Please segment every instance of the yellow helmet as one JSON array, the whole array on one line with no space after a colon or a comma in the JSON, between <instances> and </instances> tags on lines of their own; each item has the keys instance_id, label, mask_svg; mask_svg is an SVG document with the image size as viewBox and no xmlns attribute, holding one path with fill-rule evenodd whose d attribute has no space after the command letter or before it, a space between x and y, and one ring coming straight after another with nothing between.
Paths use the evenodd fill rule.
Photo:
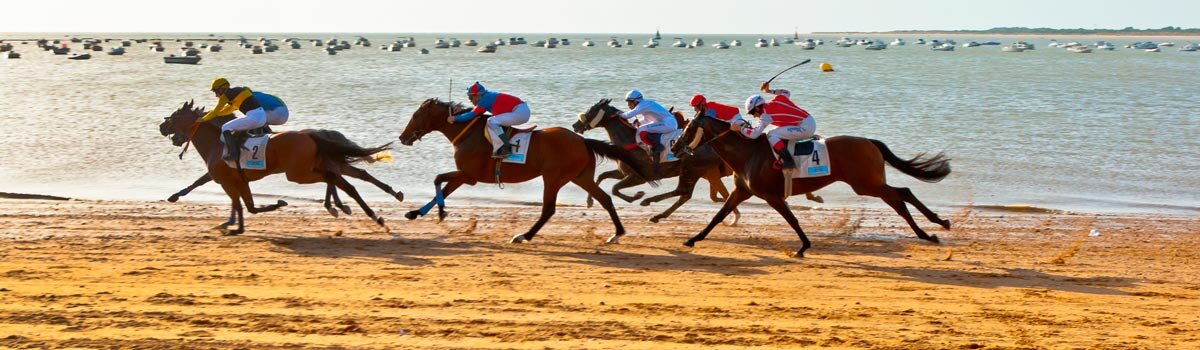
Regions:
<instances>
[{"instance_id":1,"label":"yellow helmet","mask_svg":"<svg viewBox=\"0 0 1200 350\"><path fill-rule=\"evenodd\" d=\"M217 77L219 78L214 79L211 84L210 90L215 91L219 89L220 88L227 88L231 85L230 84L226 79L222 77Z\"/></svg>"}]
</instances>

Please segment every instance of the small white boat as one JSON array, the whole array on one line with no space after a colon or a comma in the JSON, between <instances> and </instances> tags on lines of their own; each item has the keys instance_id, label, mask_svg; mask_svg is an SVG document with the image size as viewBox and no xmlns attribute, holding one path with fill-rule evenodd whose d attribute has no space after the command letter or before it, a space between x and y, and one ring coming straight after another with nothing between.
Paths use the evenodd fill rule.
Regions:
<instances>
[{"instance_id":1,"label":"small white boat","mask_svg":"<svg viewBox=\"0 0 1200 350\"><path fill-rule=\"evenodd\" d=\"M770 44L763 38L758 38L755 43L754 46L760 48L765 48L770 47Z\"/></svg>"},{"instance_id":2,"label":"small white boat","mask_svg":"<svg viewBox=\"0 0 1200 350\"><path fill-rule=\"evenodd\" d=\"M450 47L450 43L444 40L439 38L435 42L433 46L436 49L445 49Z\"/></svg>"},{"instance_id":3,"label":"small white boat","mask_svg":"<svg viewBox=\"0 0 1200 350\"><path fill-rule=\"evenodd\" d=\"M125 51L124 47L113 47L106 53L109 55L122 55L126 52Z\"/></svg>"},{"instance_id":4,"label":"small white boat","mask_svg":"<svg viewBox=\"0 0 1200 350\"><path fill-rule=\"evenodd\" d=\"M865 39L859 39L856 43L856 45L863 46L869 45L873 42L872 41Z\"/></svg>"},{"instance_id":5,"label":"small white boat","mask_svg":"<svg viewBox=\"0 0 1200 350\"><path fill-rule=\"evenodd\" d=\"M545 40L538 40L529 46L540 47L545 47L547 43Z\"/></svg>"},{"instance_id":6,"label":"small white boat","mask_svg":"<svg viewBox=\"0 0 1200 350\"><path fill-rule=\"evenodd\" d=\"M564 38L562 39L561 40L560 45L567 46L571 45L569 39L565 38Z\"/></svg>"},{"instance_id":7,"label":"small white boat","mask_svg":"<svg viewBox=\"0 0 1200 350\"><path fill-rule=\"evenodd\" d=\"M430 50L423 48L418 51L419 54L428 54Z\"/></svg>"},{"instance_id":8,"label":"small white boat","mask_svg":"<svg viewBox=\"0 0 1200 350\"><path fill-rule=\"evenodd\" d=\"M723 41L721 41L716 44L713 44L713 47L717 49L729 49L730 46L726 43Z\"/></svg>"},{"instance_id":9,"label":"small white boat","mask_svg":"<svg viewBox=\"0 0 1200 350\"><path fill-rule=\"evenodd\" d=\"M1115 50L1116 46L1111 43L1106 41L1101 41L1096 43L1095 48L1097 49L1104 50L1108 50L1110 51Z\"/></svg>"},{"instance_id":10,"label":"small white boat","mask_svg":"<svg viewBox=\"0 0 1200 350\"><path fill-rule=\"evenodd\" d=\"M684 42L682 38L674 38L674 42L672 43L672 47L680 48L684 48L688 46L689 45L685 42Z\"/></svg>"},{"instance_id":11,"label":"small white boat","mask_svg":"<svg viewBox=\"0 0 1200 350\"><path fill-rule=\"evenodd\" d=\"M171 55L163 58L165 63L170 64L197 64L201 60L201 56L179 56Z\"/></svg>"},{"instance_id":12,"label":"small white boat","mask_svg":"<svg viewBox=\"0 0 1200 350\"><path fill-rule=\"evenodd\" d=\"M622 47L622 45L617 39L613 38L606 44L610 47L617 48L618 48Z\"/></svg>"},{"instance_id":13,"label":"small white boat","mask_svg":"<svg viewBox=\"0 0 1200 350\"><path fill-rule=\"evenodd\" d=\"M742 42L740 40L736 39L735 39L731 41L730 45L733 46L742 46Z\"/></svg>"},{"instance_id":14,"label":"small white boat","mask_svg":"<svg viewBox=\"0 0 1200 350\"><path fill-rule=\"evenodd\" d=\"M1017 41L1011 45L1012 47L1021 49L1021 51L1015 51L1017 52L1021 52L1027 50L1035 50L1035 48L1034 44L1023 41Z\"/></svg>"},{"instance_id":15,"label":"small white boat","mask_svg":"<svg viewBox=\"0 0 1200 350\"><path fill-rule=\"evenodd\" d=\"M211 52L217 52L221 51L222 47L221 45L217 44L213 44L208 47L208 50Z\"/></svg>"},{"instance_id":16,"label":"small white boat","mask_svg":"<svg viewBox=\"0 0 1200 350\"><path fill-rule=\"evenodd\" d=\"M1003 52L1022 52L1026 49L1014 45L1010 45L1008 46L1003 46L1001 50Z\"/></svg>"},{"instance_id":17,"label":"small white boat","mask_svg":"<svg viewBox=\"0 0 1200 350\"><path fill-rule=\"evenodd\" d=\"M704 40L701 38L697 38L691 42L691 46L696 47L701 47L705 45Z\"/></svg>"},{"instance_id":18,"label":"small white boat","mask_svg":"<svg viewBox=\"0 0 1200 350\"><path fill-rule=\"evenodd\" d=\"M262 47L256 45L251 48L251 53L254 54L261 54L264 52Z\"/></svg>"},{"instance_id":19,"label":"small white boat","mask_svg":"<svg viewBox=\"0 0 1200 350\"><path fill-rule=\"evenodd\" d=\"M642 47L649 48L655 48L659 46L659 44L658 40L651 38L652 39L648 39L648 42Z\"/></svg>"},{"instance_id":20,"label":"small white boat","mask_svg":"<svg viewBox=\"0 0 1200 350\"><path fill-rule=\"evenodd\" d=\"M125 47L129 47L133 44L128 40L122 40L121 42L121 46Z\"/></svg>"},{"instance_id":21,"label":"small white boat","mask_svg":"<svg viewBox=\"0 0 1200 350\"><path fill-rule=\"evenodd\" d=\"M811 39L806 39L808 40L801 41L797 41L796 44L798 46L802 49L805 50L811 50L815 49L817 44Z\"/></svg>"},{"instance_id":22,"label":"small white boat","mask_svg":"<svg viewBox=\"0 0 1200 350\"><path fill-rule=\"evenodd\" d=\"M1195 43L1188 43L1190 44L1184 46L1179 49L1179 51L1184 52L1195 52L1199 50L1200 50L1200 46L1199 46Z\"/></svg>"},{"instance_id":23,"label":"small white boat","mask_svg":"<svg viewBox=\"0 0 1200 350\"><path fill-rule=\"evenodd\" d=\"M634 45L634 43L632 39L630 39L626 38L623 44L627 46Z\"/></svg>"},{"instance_id":24,"label":"small white boat","mask_svg":"<svg viewBox=\"0 0 1200 350\"><path fill-rule=\"evenodd\" d=\"M469 39L468 41L463 44L464 45L470 47L478 46L478 42L477 41L473 39Z\"/></svg>"},{"instance_id":25,"label":"small white boat","mask_svg":"<svg viewBox=\"0 0 1200 350\"><path fill-rule=\"evenodd\" d=\"M507 42L502 38L498 38L498 39L491 43L497 46L505 46Z\"/></svg>"},{"instance_id":26,"label":"small white boat","mask_svg":"<svg viewBox=\"0 0 1200 350\"><path fill-rule=\"evenodd\" d=\"M982 44L978 44L980 43L973 41L972 41L962 44L962 47L967 48L980 46Z\"/></svg>"},{"instance_id":27,"label":"small white boat","mask_svg":"<svg viewBox=\"0 0 1200 350\"><path fill-rule=\"evenodd\" d=\"M918 38L914 43L914 45L925 45L927 44L925 40L921 38Z\"/></svg>"},{"instance_id":28,"label":"small white boat","mask_svg":"<svg viewBox=\"0 0 1200 350\"><path fill-rule=\"evenodd\" d=\"M520 45L524 45L528 43L524 37L517 37L516 39L518 44Z\"/></svg>"},{"instance_id":29,"label":"small white boat","mask_svg":"<svg viewBox=\"0 0 1200 350\"><path fill-rule=\"evenodd\" d=\"M73 54L69 57L68 58L68 59L73 60L87 60L91 58L91 54L84 52L86 53L78 54L80 53Z\"/></svg>"},{"instance_id":30,"label":"small white boat","mask_svg":"<svg viewBox=\"0 0 1200 350\"><path fill-rule=\"evenodd\" d=\"M796 43L796 39L794 38L786 38L783 40L783 44L786 44L793 45Z\"/></svg>"},{"instance_id":31,"label":"small white boat","mask_svg":"<svg viewBox=\"0 0 1200 350\"><path fill-rule=\"evenodd\" d=\"M954 45L946 44L941 44L936 46L932 46L930 49L933 51L954 51L955 46Z\"/></svg>"},{"instance_id":32,"label":"small white boat","mask_svg":"<svg viewBox=\"0 0 1200 350\"><path fill-rule=\"evenodd\" d=\"M497 46L493 44L489 44L478 49L477 52L482 53L495 53L497 48Z\"/></svg>"},{"instance_id":33,"label":"small white boat","mask_svg":"<svg viewBox=\"0 0 1200 350\"><path fill-rule=\"evenodd\" d=\"M328 55L336 55L338 50L337 49L336 47L332 46L327 46L324 50L327 54Z\"/></svg>"},{"instance_id":34,"label":"small white boat","mask_svg":"<svg viewBox=\"0 0 1200 350\"><path fill-rule=\"evenodd\" d=\"M885 44L881 41L873 41L873 42L869 44L864 48L867 50L871 50L875 51L887 49L887 45Z\"/></svg>"},{"instance_id":35,"label":"small white boat","mask_svg":"<svg viewBox=\"0 0 1200 350\"><path fill-rule=\"evenodd\" d=\"M1151 42L1138 42L1127 46L1128 48L1145 50L1158 48L1158 44Z\"/></svg>"},{"instance_id":36,"label":"small white boat","mask_svg":"<svg viewBox=\"0 0 1200 350\"><path fill-rule=\"evenodd\" d=\"M775 38L771 38L768 44L771 46L778 46L780 45L776 39Z\"/></svg>"},{"instance_id":37,"label":"small white boat","mask_svg":"<svg viewBox=\"0 0 1200 350\"><path fill-rule=\"evenodd\" d=\"M1077 42L1071 42L1064 44L1060 45L1060 47L1065 48L1070 48L1079 46L1083 46L1081 43Z\"/></svg>"},{"instance_id":38,"label":"small white boat","mask_svg":"<svg viewBox=\"0 0 1200 350\"><path fill-rule=\"evenodd\" d=\"M1051 38L1050 43L1047 44L1047 47L1055 48L1062 47L1062 44L1058 42L1054 39L1052 39Z\"/></svg>"},{"instance_id":39,"label":"small white boat","mask_svg":"<svg viewBox=\"0 0 1200 350\"><path fill-rule=\"evenodd\" d=\"M904 40L903 38L898 38L889 44L889 46L902 46L907 44Z\"/></svg>"},{"instance_id":40,"label":"small white boat","mask_svg":"<svg viewBox=\"0 0 1200 350\"><path fill-rule=\"evenodd\" d=\"M1163 43L1159 43L1158 46L1163 47L1171 47L1175 46L1175 43L1171 42L1161 42Z\"/></svg>"},{"instance_id":41,"label":"small white boat","mask_svg":"<svg viewBox=\"0 0 1200 350\"><path fill-rule=\"evenodd\" d=\"M1161 49L1156 47L1157 48L1148 49L1143 50L1146 52L1161 52Z\"/></svg>"},{"instance_id":42,"label":"small white boat","mask_svg":"<svg viewBox=\"0 0 1200 350\"><path fill-rule=\"evenodd\" d=\"M290 47L293 49L301 49L301 44L297 41L291 41L290 43Z\"/></svg>"},{"instance_id":43,"label":"small white boat","mask_svg":"<svg viewBox=\"0 0 1200 350\"><path fill-rule=\"evenodd\" d=\"M408 39L404 41L404 47L408 48L412 48L416 46L416 41L413 37L409 37Z\"/></svg>"},{"instance_id":44,"label":"small white boat","mask_svg":"<svg viewBox=\"0 0 1200 350\"><path fill-rule=\"evenodd\" d=\"M595 43L589 39L587 38L585 38L581 45L587 47L594 47L595 45Z\"/></svg>"},{"instance_id":45,"label":"small white boat","mask_svg":"<svg viewBox=\"0 0 1200 350\"><path fill-rule=\"evenodd\" d=\"M401 51L403 47L403 43L402 43L398 41L384 47L385 50L391 52L399 52Z\"/></svg>"},{"instance_id":46,"label":"small white boat","mask_svg":"<svg viewBox=\"0 0 1200 350\"><path fill-rule=\"evenodd\" d=\"M449 43L450 45L450 47L453 47L458 48L456 47L461 47L462 43L459 39L455 38L451 38Z\"/></svg>"},{"instance_id":47,"label":"small white boat","mask_svg":"<svg viewBox=\"0 0 1200 350\"><path fill-rule=\"evenodd\" d=\"M1075 53L1092 53L1093 50L1089 47L1084 45L1079 45L1077 46L1073 46L1066 49L1068 52Z\"/></svg>"},{"instance_id":48,"label":"small white boat","mask_svg":"<svg viewBox=\"0 0 1200 350\"><path fill-rule=\"evenodd\" d=\"M318 39L314 39L309 42L313 45L311 46L320 47L325 46L322 40Z\"/></svg>"}]
</instances>

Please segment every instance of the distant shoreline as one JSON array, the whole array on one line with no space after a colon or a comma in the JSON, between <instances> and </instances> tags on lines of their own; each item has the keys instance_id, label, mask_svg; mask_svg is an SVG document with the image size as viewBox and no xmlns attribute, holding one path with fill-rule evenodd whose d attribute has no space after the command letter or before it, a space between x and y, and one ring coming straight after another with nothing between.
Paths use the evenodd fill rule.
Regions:
<instances>
[{"instance_id":1,"label":"distant shoreline","mask_svg":"<svg viewBox=\"0 0 1200 350\"><path fill-rule=\"evenodd\" d=\"M1185 33L1160 33L1152 34L1130 33L1107 33L1101 34L1069 33L1065 34L1051 33L1039 33L1035 32L1023 33L982 33L960 32L920 31L904 31L902 32L813 32L812 35L835 36L859 36L863 35L874 36L902 35L906 36L913 35L920 35L934 37L940 36L955 37L1023 37L1046 38L1073 37L1100 38L1122 37L1123 38L1175 38L1173 39L1185 38L1191 40L1200 40L1200 35Z\"/></svg>"}]
</instances>

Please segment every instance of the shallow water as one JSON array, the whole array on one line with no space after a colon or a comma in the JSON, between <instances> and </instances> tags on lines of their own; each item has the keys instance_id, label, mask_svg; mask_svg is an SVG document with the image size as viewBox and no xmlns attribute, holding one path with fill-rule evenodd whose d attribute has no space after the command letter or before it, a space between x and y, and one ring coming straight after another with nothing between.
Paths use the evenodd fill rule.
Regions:
<instances>
[{"instance_id":1,"label":"shallow water","mask_svg":"<svg viewBox=\"0 0 1200 350\"><path fill-rule=\"evenodd\" d=\"M377 48L400 35L366 35L376 47L356 47L332 57L304 42L304 49L254 55L228 41L221 53L202 52L203 61L197 66L162 64L161 55L178 52L181 43L166 41L166 53L149 52L145 44L134 44L123 57L94 52L90 61L74 61L13 41L21 60L0 60L0 149L0 191L109 199L161 199L196 179L205 170L194 152L176 160L179 150L158 134L157 123L187 100L212 105L207 83L216 76L282 97L293 113L285 129L332 128L367 146L393 142L421 101L430 97L464 99L466 84L479 79L492 89L513 93L528 101L534 112L533 121L543 126L569 126L581 112L600 98L619 98L632 87L665 104L683 107L692 93L703 92L712 100L738 105L767 77L807 57L815 63L782 75L773 86L792 89L794 99L817 118L820 135L850 134L880 139L904 158L923 152L948 152L955 173L939 184L925 184L889 169L892 185L911 187L922 200L935 207L1020 204L1075 211L1200 213L1200 131L1196 99L1200 94L1200 55L1167 48L1159 54L1126 49L1078 55L1047 47L1048 40L1033 40L1038 50L1005 54L996 46L957 48L955 52L931 52L927 46L909 45L874 51L825 45L808 52L793 46L753 48L755 36L703 35L707 44L740 38L745 46L725 50L672 48L670 34L657 49L641 48L649 36L632 36L636 45L618 49L603 46L609 35L567 34L573 45L551 48L501 46L496 54L478 54L473 48L431 49L436 35L416 35L418 46L432 51L421 56L413 49L388 53ZM448 140L432 134L412 147L397 146L395 164L371 166L373 174L407 193L413 202L429 198L433 176L453 169ZM535 181L501 190L487 184L461 190L452 198L482 204L494 201L540 202L540 184ZM288 184L280 177L254 184L256 192L319 199L324 186ZM831 206L883 206L875 199L856 198L847 186L838 184L821 191ZM342 34L271 34L278 40L289 37L353 40L355 36ZM201 37L194 34L96 34L78 37ZM219 187L207 184L190 199L223 200ZM560 198L561 203L582 203L583 191L569 187ZM516 34L454 34L484 42ZM2 38L62 38L62 34L0 34ZM387 196L363 184L358 187L372 200L387 200ZM819 73L818 62L831 62L837 73ZM638 188L655 194L674 187L672 182L660 189ZM580 46L585 36L596 40L597 47ZM521 34L532 42L549 34ZM703 181L694 198L707 198ZM1057 38L1091 44L1097 39ZM595 130L586 136L604 139L606 134ZM1109 39L1121 46L1135 39ZM1013 38L987 38L994 41L1011 42Z\"/></svg>"}]
</instances>

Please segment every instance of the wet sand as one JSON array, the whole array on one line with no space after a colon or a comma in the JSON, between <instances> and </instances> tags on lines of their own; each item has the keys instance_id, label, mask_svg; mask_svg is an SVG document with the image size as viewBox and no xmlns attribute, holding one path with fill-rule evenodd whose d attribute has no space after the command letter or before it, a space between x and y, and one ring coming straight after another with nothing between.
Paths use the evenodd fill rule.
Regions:
<instances>
[{"instance_id":1,"label":"wet sand","mask_svg":"<svg viewBox=\"0 0 1200 350\"><path fill-rule=\"evenodd\" d=\"M724 349L813 347L899 349L1179 349L1200 347L1200 242L1197 216L1109 215L990 211L968 208L942 214L956 223L953 231L922 225L942 239L941 246L918 241L895 214L879 210L800 209L796 211L815 244L804 259L791 258L783 251L798 248L799 242L775 214L751 207L737 227L721 227L692 250L679 245L709 219L711 211L685 209L657 226L645 221L653 212L629 205L620 210L631 232L619 245L602 245L612 228L602 210L565 205L531 244L504 243L532 223L537 211L531 207L454 208L445 224L427 218L409 223L399 215L412 204L383 205L394 238L359 215L332 219L317 202L298 203L274 213L248 216L248 233L238 237L222 237L210 227L222 221L227 209L216 203L57 201L1 199L0 204L0 348L411 348L416 349L495 348Z\"/></svg>"}]
</instances>

